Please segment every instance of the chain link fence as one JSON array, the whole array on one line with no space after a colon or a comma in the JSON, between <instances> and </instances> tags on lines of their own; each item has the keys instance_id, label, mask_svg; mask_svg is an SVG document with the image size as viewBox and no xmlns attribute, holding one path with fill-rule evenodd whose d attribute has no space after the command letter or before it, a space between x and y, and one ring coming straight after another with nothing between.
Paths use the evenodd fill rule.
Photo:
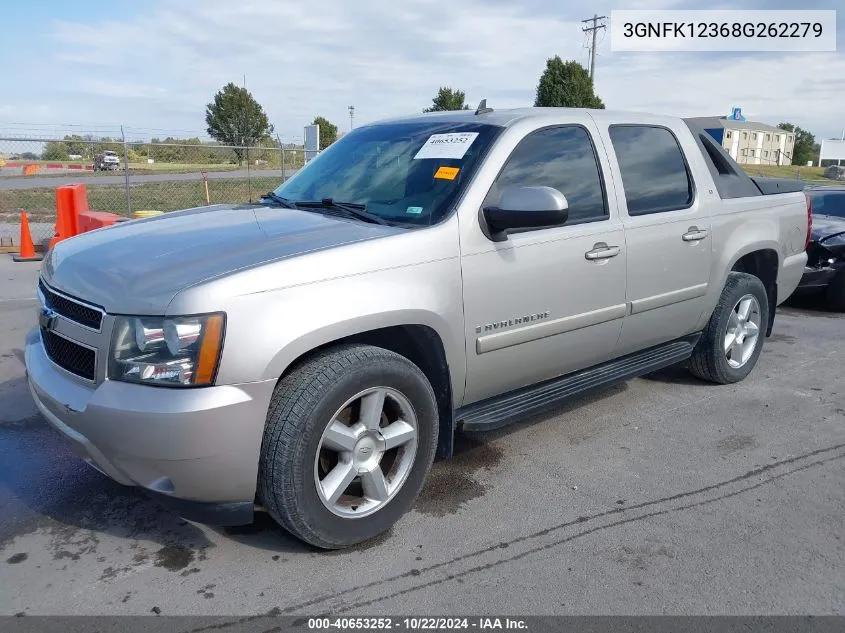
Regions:
<instances>
[{"instance_id":1,"label":"chain link fence","mask_svg":"<svg viewBox=\"0 0 845 633\"><path fill-rule=\"evenodd\" d=\"M0 135L0 247L18 246L21 210L27 211L34 243L43 245L54 234L56 186L85 182L91 209L130 216L137 211L170 211L209 204L248 202L275 188L314 156L299 142L283 142L278 138L253 146L229 146L198 139L154 138L144 142L111 137L75 134L58 137L23 138ZM760 164L741 165L749 174L801 179L808 183L824 182L824 168L769 165L762 159Z\"/></svg>"},{"instance_id":2,"label":"chain link fence","mask_svg":"<svg viewBox=\"0 0 845 633\"><path fill-rule=\"evenodd\" d=\"M55 222L55 195L57 185L84 183L87 189L90 209L129 216L138 211L169 211L210 204L248 202L275 188L313 157L314 152L306 152L302 144L284 143L278 138L253 146L229 146L192 139L154 139L142 142L104 137L92 138L75 135L62 138L17 138L0 136L0 237L8 247L10 237L17 246L20 232L20 211L27 211L34 242L41 245L53 235Z\"/></svg>"}]
</instances>

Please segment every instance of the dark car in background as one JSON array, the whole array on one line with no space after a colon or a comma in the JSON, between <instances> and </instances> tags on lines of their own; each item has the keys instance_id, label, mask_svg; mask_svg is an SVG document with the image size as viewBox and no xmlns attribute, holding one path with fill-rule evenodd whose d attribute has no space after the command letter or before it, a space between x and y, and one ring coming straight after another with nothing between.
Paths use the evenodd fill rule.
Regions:
<instances>
[{"instance_id":1,"label":"dark car in background","mask_svg":"<svg viewBox=\"0 0 845 633\"><path fill-rule=\"evenodd\" d=\"M824 294L828 304L834 310L845 311L845 185L806 187L805 192L810 199L812 216L811 238L807 248L808 259L803 276L795 295Z\"/></svg>"},{"instance_id":2,"label":"dark car in background","mask_svg":"<svg viewBox=\"0 0 845 633\"><path fill-rule=\"evenodd\" d=\"M825 178L829 178L835 180L845 180L845 166L837 165L831 165L826 168L824 175Z\"/></svg>"}]
</instances>

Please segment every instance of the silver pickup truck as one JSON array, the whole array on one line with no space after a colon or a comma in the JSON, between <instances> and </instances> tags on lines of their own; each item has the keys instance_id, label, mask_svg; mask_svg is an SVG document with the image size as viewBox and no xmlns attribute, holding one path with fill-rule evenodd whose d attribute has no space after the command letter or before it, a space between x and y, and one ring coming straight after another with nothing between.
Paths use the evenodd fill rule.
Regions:
<instances>
[{"instance_id":1,"label":"silver pickup truck","mask_svg":"<svg viewBox=\"0 0 845 633\"><path fill-rule=\"evenodd\" d=\"M807 201L799 182L748 178L709 135L684 119L596 110L535 108L495 111L482 104L476 111L433 113L357 127L257 203L201 207L120 224L60 242L46 255L38 282L39 322L27 336L25 356L30 388L40 411L88 463L122 484L140 486L184 518L216 525L247 524L261 508L297 537L320 548L344 548L382 534L412 507L435 459L451 457L455 432L484 432L550 408L576 393L683 362L698 377L720 384L742 381L755 366L779 305L793 292L803 273L809 229Z\"/></svg>"}]
</instances>

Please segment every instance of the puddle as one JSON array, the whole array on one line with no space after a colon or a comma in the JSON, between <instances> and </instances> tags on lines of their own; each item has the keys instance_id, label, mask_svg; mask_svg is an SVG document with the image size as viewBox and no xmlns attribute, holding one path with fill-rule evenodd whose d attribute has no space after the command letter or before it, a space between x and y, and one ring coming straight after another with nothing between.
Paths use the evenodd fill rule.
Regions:
<instances>
[{"instance_id":1,"label":"puddle","mask_svg":"<svg viewBox=\"0 0 845 633\"><path fill-rule=\"evenodd\" d=\"M502 451L491 443L459 434L455 437L455 455L449 460L436 462L413 509L430 516L441 517L455 513L466 503L483 495L485 491L484 486L475 479L474 475L482 470L490 470L502 460Z\"/></svg>"},{"instance_id":2,"label":"puddle","mask_svg":"<svg viewBox=\"0 0 845 633\"><path fill-rule=\"evenodd\" d=\"M716 446L718 451L722 455L726 455L748 449L755 448L757 443L753 436L736 434L720 439Z\"/></svg>"},{"instance_id":3,"label":"puddle","mask_svg":"<svg viewBox=\"0 0 845 633\"><path fill-rule=\"evenodd\" d=\"M195 552L185 547L175 546L165 546L156 552L155 557L155 566L164 568L175 573L181 571L194 562L195 556Z\"/></svg>"},{"instance_id":4,"label":"puddle","mask_svg":"<svg viewBox=\"0 0 845 633\"><path fill-rule=\"evenodd\" d=\"M794 345L796 338L790 335L779 333L772 333L772 335L768 338L767 342L783 342L789 345Z\"/></svg>"}]
</instances>

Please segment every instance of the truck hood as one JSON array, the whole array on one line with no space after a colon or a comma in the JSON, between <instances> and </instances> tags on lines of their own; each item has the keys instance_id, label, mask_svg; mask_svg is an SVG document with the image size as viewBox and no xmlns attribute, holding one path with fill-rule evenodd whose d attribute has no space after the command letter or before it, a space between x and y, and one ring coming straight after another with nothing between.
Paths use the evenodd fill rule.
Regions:
<instances>
[{"instance_id":1,"label":"truck hood","mask_svg":"<svg viewBox=\"0 0 845 633\"><path fill-rule=\"evenodd\" d=\"M44 259L41 275L48 284L68 294L97 305L112 313L161 314L180 290L237 271L275 261L351 243L396 234L404 229L327 216L312 212L256 205L216 205L165 214L150 218L119 223L111 227L83 234L58 243Z\"/></svg>"}]
</instances>

